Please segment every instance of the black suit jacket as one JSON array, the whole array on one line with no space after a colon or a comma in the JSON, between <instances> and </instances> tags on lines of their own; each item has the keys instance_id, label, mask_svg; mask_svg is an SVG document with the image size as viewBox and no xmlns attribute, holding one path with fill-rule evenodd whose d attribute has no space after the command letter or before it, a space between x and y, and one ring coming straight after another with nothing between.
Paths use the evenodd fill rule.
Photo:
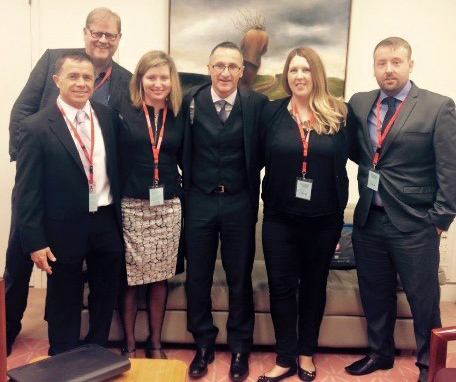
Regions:
<instances>
[{"instance_id":1,"label":"black suit jacket","mask_svg":"<svg viewBox=\"0 0 456 382\"><path fill-rule=\"evenodd\" d=\"M59 109L55 103L21 122L21 128L23 135L19 146L16 176L18 221L23 249L26 254L49 246L59 262L77 262L83 258L87 250L89 214L88 181L75 143ZM110 182L113 199L116 206L119 230L121 226L120 198L117 157L117 135L120 128L120 121L116 113L109 108L95 102L91 103L99 121L105 145L107 173Z\"/></svg>"},{"instance_id":2,"label":"black suit jacket","mask_svg":"<svg viewBox=\"0 0 456 382\"><path fill-rule=\"evenodd\" d=\"M25 118L54 103L59 95L59 90L56 86L52 77L55 73L55 63L68 49L47 49L33 69L24 88L15 102L11 112L9 130L10 135L9 146L9 152L11 161L16 160L20 137L20 122ZM117 104L121 93L128 92L129 82L132 76L130 72L113 61L113 65L110 80L110 93L109 106ZM85 51L83 48L79 51Z\"/></svg>"},{"instance_id":3,"label":"black suit jacket","mask_svg":"<svg viewBox=\"0 0 456 382\"><path fill-rule=\"evenodd\" d=\"M240 98L242 111L244 144L246 167L250 193L253 205L256 211L258 210L260 178L260 171L262 167L259 124L261 111L268 100L266 96L244 88L238 88L238 93ZM190 89L185 95L183 103L183 110L185 121L184 133L183 164L183 180L184 190L186 193L190 189L191 183L192 147L192 126L190 115L190 103L197 93L203 88L211 85L208 84Z\"/></svg>"},{"instance_id":4,"label":"black suit jacket","mask_svg":"<svg viewBox=\"0 0 456 382\"><path fill-rule=\"evenodd\" d=\"M348 190L349 180L347 175L346 166L348 158L356 162L358 158L357 143L357 135L358 123L350 106L348 104L348 113L345 126L342 126L338 133L329 135L331 139L334 149L334 171L339 211L344 212L348 199ZM270 160L270 151L273 140L282 120L284 113L288 113L287 107L290 101L290 97L271 102L264 108L261 119L261 139L263 150L263 161L266 167ZM263 200L268 191L267 175L263 183Z\"/></svg>"},{"instance_id":5,"label":"black suit jacket","mask_svg":"<svg viewBox=\"0 0 456 382\"><path fill-rule=\"evenodd\" d=\"M447 231L456 214L456 122L455 104L450 98L419 88L413 84L402 110L383 145L382 151L377 167L380 173L379 193L381 197L386 211L393 224L402 232L409 232L428 227L433 224ZM367 123L368 116L380 93L378 89L373 91L354 94L349 101L360 124L358 132L359 149L360 153L359 158L358 183L360 198L355 210L354 223L360 226L365 225L374 192L367 187L368 172L372 167L373 154Z\"/></svg>"}]
</instances>

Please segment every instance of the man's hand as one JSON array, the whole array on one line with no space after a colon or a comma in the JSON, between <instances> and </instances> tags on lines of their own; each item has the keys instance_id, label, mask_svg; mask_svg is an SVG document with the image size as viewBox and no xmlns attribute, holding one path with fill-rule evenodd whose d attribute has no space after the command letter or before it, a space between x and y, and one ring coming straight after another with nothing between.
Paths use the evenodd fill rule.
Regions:
<instances>
[{"instance_id":1,"label":"man's hand","mask_svg":"<svg viewBox=\"0 0 456 382\"><path fill-rule=\"evenodd\" d=\"M42 271L46 271L47 274L50 275L52 274L52 267L48 264L48 259L53 262L57 260L51 251L49 247L48 247L35 251L31 253L30 254L32 260L35 264L37 268L41 269Z\"/></svg>"},{"instance_id":2,"label":"man's hand","mask_svg":"<svg viewBox=\"0 0 456 382\"><path fill-rule=\"evenodd\" d=\"M443 230L436 226L435 226L438 236L440 236L443 231Z\"/></svg>"}]
</instances>

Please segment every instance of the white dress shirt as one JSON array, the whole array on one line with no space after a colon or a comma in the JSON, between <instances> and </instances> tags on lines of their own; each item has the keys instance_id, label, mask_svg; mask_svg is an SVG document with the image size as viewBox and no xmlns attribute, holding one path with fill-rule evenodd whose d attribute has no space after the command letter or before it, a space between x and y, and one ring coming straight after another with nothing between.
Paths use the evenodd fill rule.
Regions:
<instances>
[{"instance_id":1,"label":"white dress shirt","mask_svg":"<svg viewBox=\"0 0 456 382\"><path fill-rule=\"evenodd\" d=\"M94 126L94 135L95 141L94 145L93 162L94 179L95 187L95 192L98 196L98 207L110 205L113 201L112 194L110 188L110 183L106 169L106 154L104 141L100 125L98 119L94 110L92 109L89 101L88 100L82 109L85 113L85 123L90 133L91 129L90 115L92 115ZM66 103L58 96L58 101L68 119L76 129L77 123L76 117L78 110L76 108ZM66 118L64 118L71 135L80 155L84 155L76 138ZM87 180L89 175L87 169L86 171Z\"/></svg>"}]
</instances>

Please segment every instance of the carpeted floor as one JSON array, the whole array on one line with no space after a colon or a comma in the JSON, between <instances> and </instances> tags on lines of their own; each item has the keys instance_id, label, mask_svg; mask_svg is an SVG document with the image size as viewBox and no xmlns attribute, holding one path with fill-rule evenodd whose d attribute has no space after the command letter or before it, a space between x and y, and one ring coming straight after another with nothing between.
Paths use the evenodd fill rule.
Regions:
<instances>
[{"instance_id":1,"label":"carpeted floor","mask_svg":"<svg viewBox=\"0 0 456 382\"><path fill-rule=\"evenodd\" d=\"M415 356L406 353L396 357L394 369L384 371L380 371L364 377L354 377L346 374L344 370L345 366L362 357L362 354L351 354L334 349L334 351L318 353L315 357L315 361L317 368L317 377L314 381L337 382L349 381L362 382L400 382L417 381L418 372L415 363ZM8 358L8 368L13 368L27 363L35 357L46 355L48 347L47 336L47 326L43 319L44 311L44 301L45 291L41 289L31 289L26 313L23 322L23 329L14 346L12 355ZM271 347L265 351L262 347L261 351L252 352L249 363L250 367L250 375L247 381L256 381L258 376L270 369L274 365L275 357ZM228 374L230 359L230 353L226 351L216 351L216 361L210 365L209 372L204 378L200 379L201 382L216 382L229 381ZM456 325L456 303L444 302L441 305L443 326ZM169 359L180 359L189 365L194 355L193 350L178 348L174 346L165 350ZM456 367L456 344L452 343L449 348L449 356L446 364L452 367ZM144 357L143 350L138 350L138 357ZM299 381L298 377L288 378L288 381ZM117 348L112 349L117 352Z\"/></svg>"}]
</instances>

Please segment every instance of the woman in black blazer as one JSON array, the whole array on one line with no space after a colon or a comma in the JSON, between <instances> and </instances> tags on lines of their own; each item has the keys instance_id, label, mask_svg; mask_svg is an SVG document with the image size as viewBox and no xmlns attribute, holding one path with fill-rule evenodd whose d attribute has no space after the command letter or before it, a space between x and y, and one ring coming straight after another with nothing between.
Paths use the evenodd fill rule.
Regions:
<instances>
[{"instance_id":1,"label":"woman in black blazer","mask_svg":"<svg viewBox=\"0 0 456 382\"><path fill-rule=\"evenodd\" d=\"M135 323L138 306L138 285L148 285L146 298L148 313L150 334L146 344L146 358L167 358L161 347L161 333L168 293L167 279L183 271L183 259L180 254L182 210L181 202L182 192L178 170L181 154L183 131L183 122L181 110L182 93L175 65L171 57L160 51L152 51L147 53L140 59L130 83L130 97L122 97L118 108L124 125L120 135L120 165L121 171L123 232L125 247L126 283L121 296L121 317L123 325L125 342L121 353L128 357L135 357L136 342L134 332Z\"/></svg>"},{"instance_id":2,"label":"woman in black blazer","mask_svg":"<svg viewBox=\"0 0 456 382\"><path fill-rule=\"evenodd\" d=\"M282 83L290 97L272 102L264 108L262 118L265 172L262 188L262 197L264 202L263 245L269 283L271 312L275 331L277 359L275 367L260 377L257 381L266 382L279 381L298 372L299 378L305 382L315 379L316 371L312 357L317 346L319 331L326 300L326 285L330 262L339 238L343 223L343 214L348 198L348 179L345 166L356 136L351 113L343 102L329 94L324 66L319 56L311 48L301 47L292 50L288 56L283 72ZM296 298L299 289L298 303Z\"/></svg>"}]
</instances>

